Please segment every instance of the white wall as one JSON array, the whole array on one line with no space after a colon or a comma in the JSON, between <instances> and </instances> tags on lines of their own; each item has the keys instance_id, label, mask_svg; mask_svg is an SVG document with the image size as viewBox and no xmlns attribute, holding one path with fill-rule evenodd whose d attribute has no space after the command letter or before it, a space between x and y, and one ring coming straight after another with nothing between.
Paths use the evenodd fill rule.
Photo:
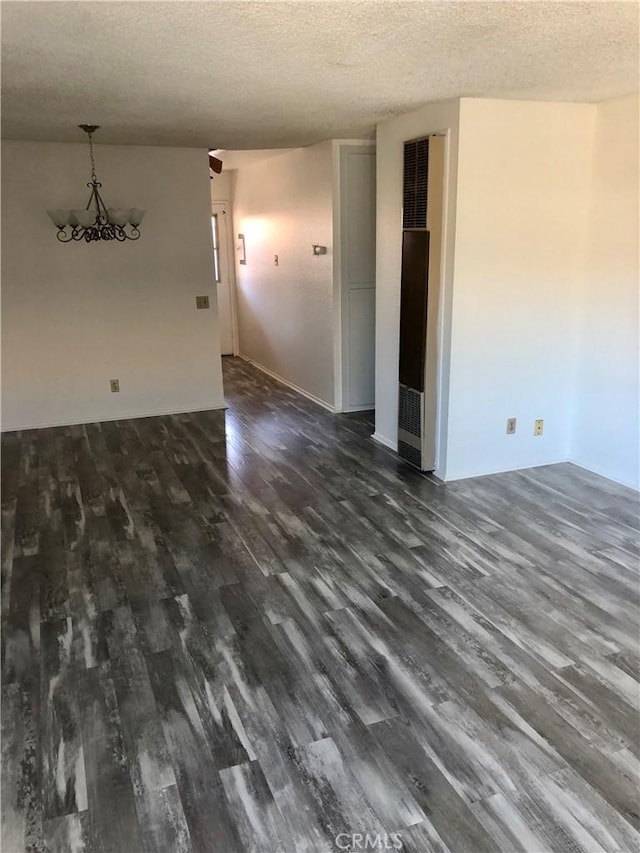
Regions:
<instances>
[{"instance_id":1,"label":"white wall","mask_svg":"<svg viewBox=\"0 0 640 853\"><path fill-rule=\"evenodd\" d=\"M595 111L593 105L463 99L460 108L455 266L453 297L446 480L566 460L571 452L571 403L574 387L578 307L583 280L592 134ZM507 417L517 417L517 434L505 435ZM544 435L534 438L533 423L536 418L544 418Z\"/></svg>"},{"instance_id":2,"label":"white wall","mask_svg":"<svg viewBox=\"0 0 640 853\"><path fill-rule=\"evenodd\" d=\"M240 354L329 406L334 402L333 350L332 235L332 142L325 142L271 158L237 170L234 191L234 229L245 235L246 265L236 265L237 297ZM314 242L329 247L326 255L314 256L311 249ZM274 254L279 256L279 266L274 266Z\"/></svg>"},{"instance_id":3,"label":"white wall","mask_svg":"<svg viewBox=\"0 0 640 853\"><path fill-rule=\"evenodd\" d=\"M88 153L86 144L4 142L2 146L2 412L4 429L66 424L222 407L223 397L211 252L209 181L206 151L154 147L96 146L97 169L107 204L114 207L135 206L147 209L139 242L61 245L45 209L83 207L88 197ZM211 310L195 310L195 295L209 294ZM110 393L109 379L119 378L121 393Z\"/></svg>"},{"instance_id":4,"label":"white wall","mask_svg":"<svg viewBox=\"0 0 640 853\"><path fill-rule=\"evenodd\" d=\"M447 133L447 151L445 169L446 194L444 216L442 287L438 328L438 368L439 382L437 458L436 473L443 476L446 463L450 316L453 285L453 255L455 243L455 227L458 145L459 101L432 104L411 113L389 119L377 127L377 216L376 255L376 426L375 439L395 450L397 444L398 373L401 259L402 255L402 211L403 145L405 141L440 132Z\"/></svg>"},{"instance_id":5,"label":"white wall","mask_svg":"<svg viewBox=\"0 0 640 853\"><path fill-rule=\"evenodd\" d=\"M211 196L212 202L221 202L225 201L232 203L233 199L235 171L231 170L226 170L214 175L210 180L211 190Z\"/></svg>"},{"instance_id":6,"label":"white wall","mask_svg":"<svg viewBox=\"0 0 640 853\"><path fill-rule=\"evenodd\" d=\"M376 438L396 447L397 378L401 237L402 142L444 129L449 130L444 250L444 295L438 343L440 368L439 433L436 473L446 480L573 459L579 464L624 483L638 487L639 346L638 341L638 102L635 96L599 105L463 99L456 104L435 104L385 122L378 127L377 376ZM506 419L517 417L517 434L506 436ZM544 435L533 436L533 420L544 418Z\"/></svg>"},{"instance_id":7,"label":"white wall","mask_svg":"<svg viewBox=\"0 0 640 853\"><path fill-rule=\"evenodd\" d=\"M572 457L578 464L636 488L640 486L639 434L638 423L640 409L638 265L639 247L638 239L639 229L638 198L639 170L638 96L633 96L597 105L596 116L591 199L588 227L586 278L579 342L576 404L574 413Z\"/></svg>"}]
</instances>

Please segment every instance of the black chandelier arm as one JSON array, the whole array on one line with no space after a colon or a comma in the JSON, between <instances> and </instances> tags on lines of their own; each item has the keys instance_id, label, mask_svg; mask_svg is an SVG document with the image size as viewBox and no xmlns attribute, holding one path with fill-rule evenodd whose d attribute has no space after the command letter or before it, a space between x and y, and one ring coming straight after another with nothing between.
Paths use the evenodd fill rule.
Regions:
<instances>
[{"instance_id":1,"label":"black chandelier arm","mask_svg":"<svg viewBox=\"0 0 640 853\"><path fill-rule=\"evenodd\" d=\"M100 223L89 227L72 226L69 233L65 227L59 227L57 233L57 239L62 243L84 241L88 243L100 241L111 241L124 242L127 240L133 241L138 240L140 236L140 232L138 228L132 226L129 232L126 227L117 225L110 223L104 224Z\"/></svg>"},{"instance_id":2,"label":"black chandelier arm","mask_svg":"<svg viewBox=\"0 0 640 853\"><path fill-rule=\"evenodd\" d=\"M92 197L94 198L98 214L104 218L104 222L108 223L108 214L106 206L101 196L98 188L102 186L97 180L93 185L92 190ZM91 202L91 197L89 202Z\"/></svg>"},{"instance_id":3,"label":"black chandelier arm","mask_svg":"<svg viewBox=\"0 0 640 853\"><path fill-rule=\"evenodd\" d=\"M58 226L56 236L58 241L64 243L83 241L89 243L99 241L110 241L114 240L118 242L135 241L139 239L141 235L138 226L130 226L128 231L126 226L117 225L102 220L102 216L98 216L95 224L88 227L78 225Z\"/></svg>"}]
</instances>

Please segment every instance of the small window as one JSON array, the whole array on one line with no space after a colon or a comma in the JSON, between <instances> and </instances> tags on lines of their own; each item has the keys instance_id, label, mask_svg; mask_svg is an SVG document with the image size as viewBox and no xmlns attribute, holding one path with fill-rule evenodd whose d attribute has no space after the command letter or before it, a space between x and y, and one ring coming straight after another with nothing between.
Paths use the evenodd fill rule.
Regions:
<instances>
[{"instance_id":1,"label":"small window","mask_svg":"<svg viewBox=\"0 0 640 853\"><path fill-rule=\"evenodd\" d=\"M214 274L216 283L220 283L220 269L219 246L218 214L213 214L212 217L213 251L214 261Z\"/></svg>"}]
</instances>

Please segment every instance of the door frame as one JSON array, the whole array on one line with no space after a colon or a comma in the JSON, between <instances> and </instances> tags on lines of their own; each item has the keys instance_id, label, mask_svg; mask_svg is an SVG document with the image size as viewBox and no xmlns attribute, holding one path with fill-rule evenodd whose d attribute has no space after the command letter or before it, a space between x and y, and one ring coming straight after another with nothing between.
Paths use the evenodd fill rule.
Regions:
<instances>
[{"instance_id":1,"label":"door frame","mask_svg":"<svg viewBox=\"0 0 640 853\"><path fill-rule=\"evenodd\" d=\"M233 356L238 356L239 350L238 317L236 291L235 258L233 235L233 228L232 207L228 200L216 200L211 203L211 215L217 214L224 216L226 236L225 240L220 239L220 251L225 253L227 265L232 327L231 331ZM219 229L218 236L221 237Z\"/></svg>"}]
</instances>

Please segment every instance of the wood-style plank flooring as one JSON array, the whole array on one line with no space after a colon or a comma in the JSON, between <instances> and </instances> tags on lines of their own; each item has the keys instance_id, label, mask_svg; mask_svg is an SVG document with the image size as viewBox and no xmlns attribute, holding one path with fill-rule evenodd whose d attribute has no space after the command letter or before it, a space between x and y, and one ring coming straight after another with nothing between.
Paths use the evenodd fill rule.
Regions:
<instances>
[{"instance_id":1,"label":"wood-style plank flooring","mask_svg":"<svg viewBox=\"0 0 640 853\"><path fill-rule=\"evenodd\" d=\"M3 435L2 572L2 850L103 853L235 853L399 849L421 853L637 851L639 843L638 762L639 751L638 506L636 494L567 464L443 485L415 473L369 439L372 428L366 416L333 416L236 359L225 359L227 416L212 412L13 433Z\"/></svg>"}]
</instances>

